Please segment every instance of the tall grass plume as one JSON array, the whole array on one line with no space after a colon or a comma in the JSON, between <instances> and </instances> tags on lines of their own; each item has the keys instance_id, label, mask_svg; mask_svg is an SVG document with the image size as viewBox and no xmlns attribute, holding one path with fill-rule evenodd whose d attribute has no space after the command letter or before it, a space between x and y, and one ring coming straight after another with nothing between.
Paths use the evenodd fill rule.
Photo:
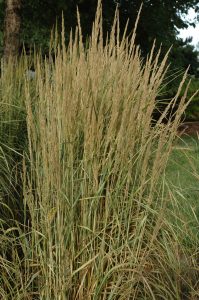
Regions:
<instances>
[{"instance_id":1,"label":"tall grass plume","mask_svg":"<svg viewBox=\"0 0 199 300\"><path fill-rule=\"evenodd\" d=\"M177 110L168 123L163 125L162 121L172 110L179 95L186 77L185 75L177 93L156 123L152 126L153 112L156 106L156 99L167 70L167 53L161 62L153 47L145 63L142 59L139 47L134 44L135 31L131 38L124 36L120 39L119 19L116 13L112 31L106 41L103 40L101 6L99 2L89 46L85 47L82 41L80 19L74 36L66 48L63 33L62 42L56 49L55 60L35 58L35 78L29 81L24 74L21 94L23 107L26 113L27 141L21 162L22 194L17 200L23 204L24 222L16 221L10 229L1 228L4 235L0 236L11 250L10 256L5 253L0 256L1 282L0 294L3 299L60 299L87 300L138 299L181 299L185 296L196 295L196 280L194 259L188 265L181 262L187 261L189 253L181 243L183 234L166 219L165 209L172 197L166 191L164 172L179 122L187 104L186 99L187 88ZM187 276L188 266L194 276Z\"/></svg>"}]
</instances>

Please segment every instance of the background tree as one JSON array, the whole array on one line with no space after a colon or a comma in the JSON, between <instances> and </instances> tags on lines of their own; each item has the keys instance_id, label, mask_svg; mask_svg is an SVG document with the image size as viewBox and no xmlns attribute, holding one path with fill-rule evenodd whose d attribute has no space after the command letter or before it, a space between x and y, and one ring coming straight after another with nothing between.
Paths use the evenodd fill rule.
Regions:
<instances>
[{"instance_id":1,"label":"background tree","mask_svg":"<svg viewBox=\"0 0 199 300\"><path fill-rule=\"evenodd\" d=\"M17 55L19 51L20 41L20 31L21 19L20 14L21 4L21 0L6 0L5 20L4 27L4 59L8 59L11 55L12 57Z\"/></svg>"}]
</instances>

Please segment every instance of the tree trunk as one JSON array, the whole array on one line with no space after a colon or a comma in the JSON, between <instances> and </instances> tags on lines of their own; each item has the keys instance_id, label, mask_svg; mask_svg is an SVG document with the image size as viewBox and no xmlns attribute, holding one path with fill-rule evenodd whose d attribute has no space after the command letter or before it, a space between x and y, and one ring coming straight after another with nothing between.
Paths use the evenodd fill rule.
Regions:
<instances>
[{"instance_id":1,"label":"tree trunk","mask_svg":"<svg viewBox=\"0 0 199 300\"><path fill-rule=\"evenodd\" d=\"M21 21L20 14L21 4L21 0L6 0L6 10L4 28L4 59L7 60L11 57L15 57L18 55L19 51L20 41L19 37L20 31L20 25Z\"/></svg>"}]
</instances>

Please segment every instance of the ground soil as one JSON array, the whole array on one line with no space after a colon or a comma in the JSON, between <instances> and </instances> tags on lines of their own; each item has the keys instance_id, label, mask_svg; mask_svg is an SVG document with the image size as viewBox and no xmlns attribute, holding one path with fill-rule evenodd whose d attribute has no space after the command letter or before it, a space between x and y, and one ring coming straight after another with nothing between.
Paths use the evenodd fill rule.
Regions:
<instances>
[{"instance_id":1,"label":"ground soil","mask_svg":"<svg viewBox=\"0 0 199 300\"><path fill-rule=\"evenodd\" d=\"M179 135L199 135L199 121L195 121L193 122L185 122L181 124L178 128Z\"/></svg>"}]
</instances>

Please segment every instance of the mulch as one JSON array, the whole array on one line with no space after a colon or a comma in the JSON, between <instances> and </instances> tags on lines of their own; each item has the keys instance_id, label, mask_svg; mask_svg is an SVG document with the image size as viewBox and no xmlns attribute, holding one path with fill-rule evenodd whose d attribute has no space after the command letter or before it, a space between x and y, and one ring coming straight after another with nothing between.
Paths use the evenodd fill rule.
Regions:
<instances>
[{"instance_id":1,"label":"mulch","mask_svg":"<svg viewBox=\"0 0 199 300\"><path fill-rule=\"evenodd\" d=\"M195 121L193 122L185 122L179 125L181 126L178 127L178 131L179 135L191 135L189 136L199 135L199 121Z\"/></svg>"}]
</instances>

